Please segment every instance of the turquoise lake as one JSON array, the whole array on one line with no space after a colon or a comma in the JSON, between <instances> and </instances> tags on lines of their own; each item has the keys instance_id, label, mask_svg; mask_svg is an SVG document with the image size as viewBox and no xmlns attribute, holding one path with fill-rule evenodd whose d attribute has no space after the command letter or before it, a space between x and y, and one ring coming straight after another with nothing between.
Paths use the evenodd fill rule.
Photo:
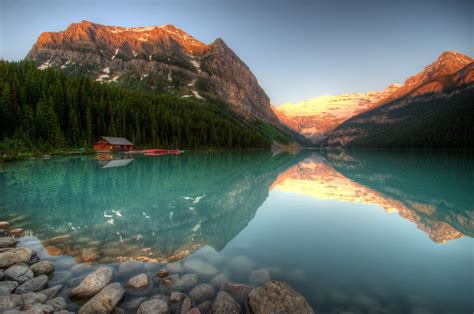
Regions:
<instances>
[{"instance_id":1,"label":"turquoise lake","mask_svg":"<svg viewBox=\"0 0 474 314\"><path fill-rule=\"evenodd\" d=\"M466 152L340 151L318 151L294 154L263 152L190 153L159 156L109 156L61 157L0 164L0 218L26 230L20 245L36 248L41 258L54 260L57 264L53 282L73 287L89 272L100 265L107 264L116 268L118 280L126 282L130 275L144 271L153 276L163 263L199 259L211 264L232 281L254 284L268 278L287 281L306 298L318 313L474 313L474 154ZM146 297L156 294L156 288L150 288ZM135 296L127 294L124 303Z\"/></svg>"}]
</instances>

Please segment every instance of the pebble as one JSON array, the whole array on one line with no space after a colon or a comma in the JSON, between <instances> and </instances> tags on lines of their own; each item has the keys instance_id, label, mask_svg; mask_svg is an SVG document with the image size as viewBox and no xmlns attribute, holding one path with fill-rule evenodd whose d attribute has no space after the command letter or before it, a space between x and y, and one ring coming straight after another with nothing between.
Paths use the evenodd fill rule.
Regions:
<instances>
[{"instance_id":1,"label":"pebble","mask_svg":"<svg viewBox=\"0 0 474 314\"><path fill-rule=\"evenodd\" d=\"M19 283L15 281L1 281L0 284L0 296L10 294L13 290L19 286Z\"/></svg>"},{"instance_id":2,"label":"pebble","mask_svg":"<svg viewBox=\"0 0 474 314\"><path fill-rule=\"evenodd\" d=\"M8 237L0 237L0 248L5 248L13 246L16 242L16 239L12 237L6 236Z\"/></svg>"},{"instance_id":3,"label":"pebble","mask_svg":"<svg viewBox=\"0 0 474 314\"><path fill-rule=\"evenodd\" d=\"M124 288L118 283L112 283L104 288L84 305L79 309L79 314L96 313L110 313L119 302L122 298L125 292Z\"/></svg>"},{"instance_id":4,"label":"pebble","mask_svg":"<svg viewBox=\"0 0 474 314\"><path fill-rule=\"evenodd\" d=\"M182 282L183 286L183 290L189 290L196 286L198 282L198 275L196 274L183 274L185 275L181 275L180 279Z\"/></svg>"},{"instance_id":5,"label":"pebble","mask_svg":"<svg viewBox=\"0 0 474 314\"><path fill-rule=\"evenodd\" d=\"M94 272L86 276L79 286L75 288L70 292L70 296L76 298L89 298L93 296L99 292L103 288L109 284L112 280L113 276L113 268L106 266L100 267Z\"/></svg>"},{"instance_id":6,"label":"pebble","mask_svg":"<svg viewBox=\"0 0 474 314\"><path fill-rule=\"evenodd\" d=\"M183 267L186 271L197 274L199 277L204 278L210 278L217 274L218 272L217 268L214 266L200 259L190 259L183 263Z\"/></svg>"},{"instance_id":7,"label":"pebble","mask_svg":"<svg viewBox=\"0 0 474 314\"><path fill-rule=\"evenodd\" d=\"M241 312L241 308L239 304L227 293L223 291L220 291L217 295L210 308L210 313L215 313L238 314Z\"/></svg>"},{"instance_id":8,"label":"pebble","mask_svg":"<svg viewBox=\"0 0 474 314\"><path fill-rule=\"evenodd\" d=\"M154 299L149 301L148 301L141 304L137 312L137 314L150 314L154 313L159 314L163 313L164 314L169 314L170 310L168 304L164 301L160 299Z\"/></svg>"},{"instance_id":9,"label":"pebble","mask_svg":"<svg viewBox=\"0 0 474 314\"><path fill-rule=\"evenodd\" d=\"M160 269L157 273L157 276L161 278L167 277L169 274L169 270L165 268Z\"/></svg>"},{"instance_id":10,"label":"pebble","mask_svg":"<svg viewBox=\"0 0 474 314\"><path fill-rule=\"evenodd\" d=\"M17 228L10 230L10 234L14 236L20 236L24 233L24 229L22 228Z\"/></svg>"},{"instance_id":11,"label":"pebble","mask_svg":"<svg viewBox=\"0 0 474 314\"><path fill-rule=\"evenodd\" d=\"M229 277L226 274L220 273L211 278L210 282L215 288L220 289L225 283L230 282L230 281Z\"/></svg>"},{"instance_id":12,"label":"pebble","mask_svg":"<svg viewBox=\"0 0 474 314\"><path fill-rule=\"evenodd\" d=\"M47 301L45 304L50 306L55 310L53 311L58 311L66 309L67 305L66 301L64 298L60 297L57 297Z\"/></svg>"},{"instance_id":13,"label":"pebble","mask_svg":"<svg viewBox=\"0 0 474 314\"><path fill-rule=\"evenodd\" d=\"M148 287L150 283L149 277L145 274L143 273L133 277L128 280L128 287L132 288L133 289L142 289Z\"/></svg>"},{"instance_id":14,"label":"pebble","mask_svg":"<svg viewBox=\"0 0 474 314\"><path fill-rule=\"evenodd\" d=\"M17 294L9 294L11 295L6 295L0 296L0 313L2 313L8 310L20 310L24 305L22 296L21 296Z\"/></svg>"},{"instance_id":15,"label":"pebble","mask_svg":"<svg viewBox=\"0 0 474 314\"><path fill-rule=\"evenodd\" d=\"M184 272L183 266L178 262L172 262L174 263L170 263L166 264L165 268L169 271L170 274L180 274Z\"/></svg>"},{"instance_id":16,"label":"pebble","mask_svg":"<svg viewBox=\"0 0 474 314\"><path fill-rule=\"evenodd\" d=\"M7 229L9 227L9 223L5 221L0 221L0 229Z\"/></svg>"},{"instance_id":17,"label":"pebble","mask_svg":"<svg viewBox=\"0 0 474 314\"><path fill-rule=\"evenodd\" d=\"M30 268L31 270L34 274L36 276L44 274L46 274L48 275L53 272L54 268L54 264L50 261L44 260L46 261L41 261L32 265Z\"/></svg>"},{"instance_id":18,"label":"pebble","mask_svg":"<svg viewBox=\"0 0 474 314\"><path fill-rule=\"evenodd\" d=\"M56 285L54 286L49 288L41 291L39 293L45 294L48 298L48 299L52 299L52 298L56 297L56 296L63 287L63 285Z\"/></svg>"},{"instance_id":19,"label":"pebble","mask_svg":"<svg viewBox=\"0 0 474 314\"><path fill-rule=\"evenodd\" d=\"M249 277L249 283L255 285L262 285L267 282L271 280L271 274L269 269L265 268L263 268L252 271Z\"/></svg>"},{"instance_id":20,"label":"pebble","mask_svg":"<svg viewBox=\"0 0 474 314\"><path fill-rule=\"evenodd\" d=\"M26 293L29 292L37 292L43 290L48 284L48 276L46 275L41 275L37 277L35 277L25 282L15 289L15 293L20 294Z\"/></svg>"},{"instance_id":21,"label":"pebble","mask_svg":"<svg viewBox=\"0 0 474 314\"><path fill-rule=\"evenodd\" d=\"M8 267L18 263L28 263L32 257L34 252L30 249L26 248L17 248L1 253L0 254L0 269L3 268L8 268Z\"/></svg>"},{"instance_id":22,"label":"pebble","mask_svg":"<svg viewBox=\"0 0 474 314\"><path fill-rule=\"evenodd\" d=\"M198 304L202 302L207 300L211 300L214 296L215 292L215 288L211 285L206 283L204 283L195 287L190 291L189 296L190 297Z\"/></svg>"},{"instance_id":23,"label":"pebble","mask_svg":"<svg viewBox=\"0 0 474 314\"><path fill-rule=\"evenodd\" d=\"M46 302L48 298L46 294L41 293L30 292L22 294L24 304L27 305L27 304L44 303Z\"/></svg>"},{"instance_id":24,"label":"pebble","mask_svg":"<svg viewBox=\"0 0 474 314\"><path fill-rule=\"evenodd\" d=\"M184 289L184 284L177 274L163 278L160 282L159 285L160 292L165 294L169 294L173 291L183 291Z\"/></svg>"},{"instance_id":25,"label":"pebble","mask_svg":"<svg viewBox=\"0 0 474 314\"><path fill-rule=\"evenodd\" d=\"M25 266L11 266L5 271L5 275L7 279L14 281L15 281L21 284L27 281L32 279L34 276L33 272L31 271L29 267Z\"/></svg>"}]
</instances>

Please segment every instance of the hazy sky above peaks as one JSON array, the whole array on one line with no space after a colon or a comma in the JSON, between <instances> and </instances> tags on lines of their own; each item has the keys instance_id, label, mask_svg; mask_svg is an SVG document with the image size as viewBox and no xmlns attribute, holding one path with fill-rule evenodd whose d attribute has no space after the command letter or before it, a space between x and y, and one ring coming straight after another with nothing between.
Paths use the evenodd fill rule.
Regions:
<instances>
[{"instance_id":1,"label":"hazy sky above peaks","mask_svg":"<svg viewBox=\"0 0 474 314\"><path fill-rule=\"evenodd\" d=\"M96 23L129 27L173 24L205 43L209 43L220 37L232 48L251 69L275 105L285 102L297 102L323 95L381 90L393 82L402 83L407 77L414 74L433 61L445 50L452 50L474 56L474 1L466 0L338 1L280 1L276 0L250 1L225 0L215 1L183 0L165 1L137 0L133 1L49 0L0 0L0 58L11 60L23 59L40 34L45 31L62 31L71 23L86 20Z\"/></svg>"}]
</instances>

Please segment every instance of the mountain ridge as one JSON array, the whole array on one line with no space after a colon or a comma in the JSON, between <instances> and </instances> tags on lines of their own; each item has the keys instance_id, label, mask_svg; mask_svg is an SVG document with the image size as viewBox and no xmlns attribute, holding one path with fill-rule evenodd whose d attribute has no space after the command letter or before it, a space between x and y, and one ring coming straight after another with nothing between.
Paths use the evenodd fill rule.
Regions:
<instances>
[{"instance_id":1,"label":"mountain ridge","mask_svg":"<svg viewBox=\"0 0 474 314\"><path fill-rule=\"evenodd\" d=\"M231 105L233 109L247 118L256 118L278 125L278 120L271 109L269 98L249 68L220 37L208 45L201 42L175 26L167 24L160 26L132 27L109 26L85 21L79 23L73 23L64 31L42 33L25 59L37 62L40 69L57 66L69 73L82 73L98 81L162 92L167 92L185 98L209 99L218 98Z\"/></svg>"}]
</instances>

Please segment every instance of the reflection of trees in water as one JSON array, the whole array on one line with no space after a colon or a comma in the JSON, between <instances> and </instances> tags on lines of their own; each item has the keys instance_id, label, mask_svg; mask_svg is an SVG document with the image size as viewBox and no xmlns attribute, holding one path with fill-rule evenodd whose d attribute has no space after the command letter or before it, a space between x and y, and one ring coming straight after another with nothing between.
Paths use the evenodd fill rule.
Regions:
<instances>
[{"instance_id":1,"label":"reflection of trees in water","mask_svg":"<svg viewBox=\"0 0 474 314\"><path fill-rule=\"evenodd\" d=\"M150 248L153 255L162 257L176 255L181 250L191 250L206 243L219 250L246 226L268 195L269 188L279 172L290 166L296 157L286 154L274 156L268 152L240 153L228 153L169 155L156 158L137 157L135 161L123 167L104 169L94 159L64 158L46 161L23 162L7 168L0 178L0 187L3 194L0 206L4 212L18 212L26 215L29 226L39 238L45 239L66 233L72 234L71 240L62 245L63 251L74 251L75 247L83 247L87 242L102 241L102 247L140 251L144 248ZM132 252L120 252L126 255Z\"/></svg>"},{"instance_id":2,"label":"reflection of trees in water","mask_svg":"<svg viewBox=\"0 0 474 314\"><path fill-rule=\"evenodd\" d=\"M399 210L401 216L415 222L423 230L429 234L434 242L444 242L465 235L474 237L474 154L466 152L431 152L387 151L328 151L325 155L331 165L345 176L403 204L405 208Z\"/></svg>"}]
</instances>

